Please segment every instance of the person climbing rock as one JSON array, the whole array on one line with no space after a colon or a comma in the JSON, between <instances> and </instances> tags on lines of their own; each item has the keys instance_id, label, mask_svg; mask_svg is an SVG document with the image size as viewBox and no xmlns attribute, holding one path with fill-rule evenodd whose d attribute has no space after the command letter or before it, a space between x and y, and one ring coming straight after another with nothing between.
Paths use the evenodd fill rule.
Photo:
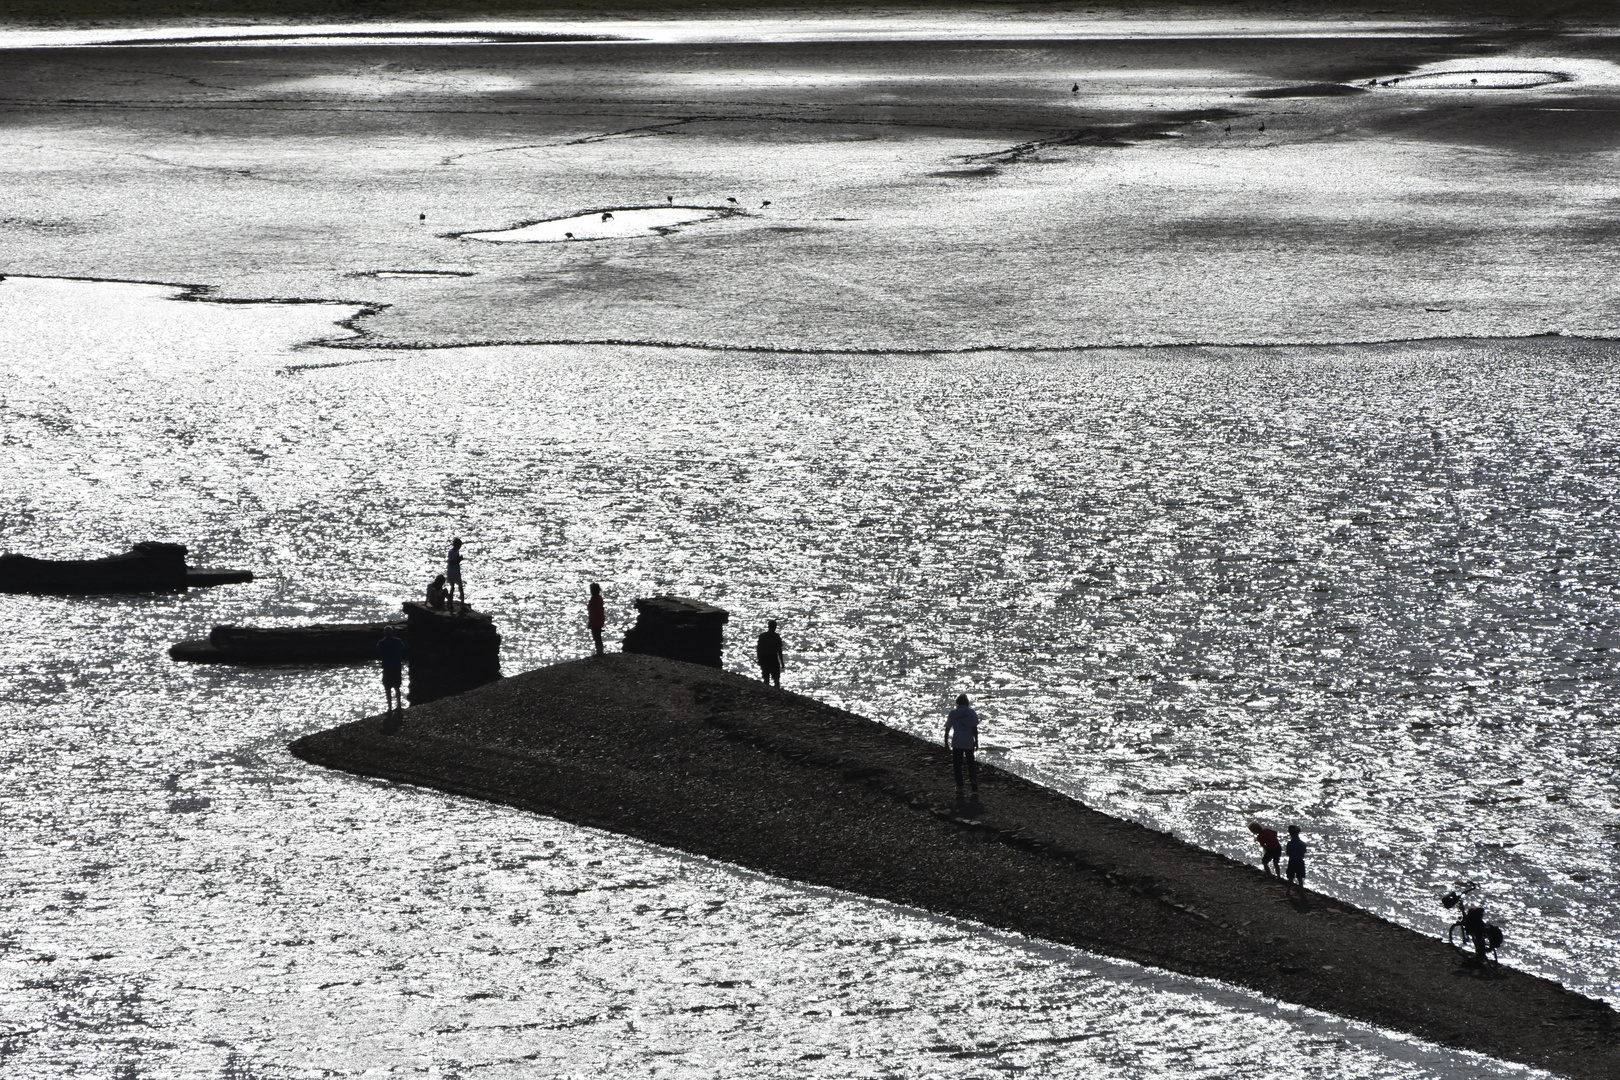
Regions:
<instances>
[{"instance_id":1,"label":"person climbing rock","mask_svg":"<svg viewBox=\"0 0 1620 1080\"><path fill-rule=\"evenodd\" d=\"M1277 833L1272 828L1264 827L1256 820L1249 820L1248 827L1263 850L1262 870L1278 877L1282 877L1280 862L1282 847Z\"/></svg>"}]
</instances>

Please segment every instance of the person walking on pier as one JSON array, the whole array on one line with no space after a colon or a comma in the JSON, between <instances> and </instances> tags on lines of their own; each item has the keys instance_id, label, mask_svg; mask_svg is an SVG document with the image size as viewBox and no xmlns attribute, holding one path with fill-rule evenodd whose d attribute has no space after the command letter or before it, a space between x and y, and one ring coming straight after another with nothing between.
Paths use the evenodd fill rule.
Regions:
<instances>
[{"instance_id":1,"label":"person walking on pier","mask_svg":"<svg viewBox=\"0 0 1620 1080\"><path fill-rule=\"evenodd\" d=\"M589 586L590 594L587 605L587 625L594 641L595 655L600 657L604 654L603 631L605 624L605 603L599 584L592 581Z\"/></svg>"},{"instance_id":2,"label":"person walking on pier","mask_svg":"<svg viewBox=\"0 0 1620 1080\"><path fill-rule=\"evenodd\" d=\"M403 670L406 652L406 643L399 635L397 627L389 626L385 630L385 636L378 642L377 649L382 668L382 680L385 691L386 704L384 730L391 731L396 726L393 722L396 715L403 716L403 696L402 692Z\"/></svg>"},{"instance_id":3,"label":"person walking on pier","mask_svg":"<svg viewBox=\"0 0 1620 1080\"><path fill-rule=\"evenodd\" d=\"M1249 820L1248 827L1263 850L1262 871L1277 877L1282 877L1280 862L1282 847L1277 834L1273 829L1261 826L1257 820Z\"/></svg>"},{"instance_id":4,"label":"person walking on pier","mask_svg":"<svg viewBox=\"0 0 1620 1080\"><path fill-rule=\"evenodd\" d=\"M971 708L968 696L962 693L956 700L956 707L948 714L944 732L946 746L952 751L956 787L959 792L963 789L963 770L965 761L971 790L976 793L978 772L974 754L978 746L979 715Z\"/></svg>"},{"instance_id":5,"label":"person walking on pier","mask_svg":"<svg viewBox=\"0 0 1620 1080\"><path fill-rule=\"evenodd\" d=\"M447 570L446 574L447 590L450 597L454 598L459 589L460 601L465 605L466 599L461 570L463 559L461 550L463 541L458 537L453 539L447 557Z\"/></svg>"},{"instance_id":6,"label":"person walking on pier","mask_svg":"<svg viewBox=\"0 0 1620 1080\"><path fill-rule=\"evenodd\" d=\"M762 673L762 681L780 688L780 679L783 666L784 642L776 630L777 620L768 620L768 629L759 635L756 646L756 658Z\"/></svg>"},{"instance_id":7,"label":"person walking on pier","mask_svg":"<svg viewBox=\"0 0 1620 1080\"><path fill-rule=\"evenodd\" d=\"M1287 868L1287 883L1285 889L1285 896L1291 896L1297 882L1301 898L1305 895L1305 858L1308 846L1301 840L1299 827L1291 824L1288 828L1290 838L1285 848L1288 857Z\"/></svg>"}]
</instances>

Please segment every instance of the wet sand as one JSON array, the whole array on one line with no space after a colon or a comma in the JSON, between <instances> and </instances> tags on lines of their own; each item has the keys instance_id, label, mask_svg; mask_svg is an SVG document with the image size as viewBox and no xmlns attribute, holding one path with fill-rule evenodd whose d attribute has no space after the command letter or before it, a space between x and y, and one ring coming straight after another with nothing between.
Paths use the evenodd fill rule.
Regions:
<instances>
[{"instance_id":1,"label":"wet sand","mask_svg":"<svg viewBox=\"0 0 1620 1080\"><path fill-rule=\"evenodd\" d=\"M294 18L350 19L554 16L571 17L674 14L704 18L744 17L761 13L826 14L828 5L810 9L800 0L749 0L727 3L705 3L699 0L443 0L215 0L153 3L149 0L9 0L4 15L17 21L120 20L194 19L218 16L267 19ZM1410 0L1395 6L1384 0L1337 0L1329 4L1312 5L1311 14L1390 14L1393 7L1402 14L1535 21L1613 23L1616 11L1604 0ZM1111 4L1099 10L1109 14L1296 15L1283 1L1192 5L1185 0L1137 0ZM874 15L921 11L979 13L997 10L993 5L955 0L887 4L868 2L833 7L838 12ZM1099 7L1074 4L1074 11L1097 15ZM1055 5L1048 10L1062 14L1065 9Z\"/></svg>"},{"instance_id":2,"label":"wet sand","mask_svg":"<svg viewBox=\"0 0 1620 1080\"><path fill-rule=\"evenodd\" d=\"M1180 22L1012 15L994 18L740 24L718 20L545 24L493 43L331 39L320 47L277 41L11 48L0 71L4 182L13 199L0 224L7 273L202 284L215 299L317 298L369 305L338 344L376 350L597 342L849 352L1167 344L1248 344L1616 333L1610 155L1620 144L1620 38L1607 31L1558 33L1506 23L1373 18ZM532 222L669 202L738 208L738 214L656 235L579 244L493 243L467 238ZM1435 67L1547 70L1570 80L1524 89L1407 89L1394 81ZM547 30L617 35L613 42L539 42Z\"/></svg>"},{"instance_id":3,"label":"wet sand","mask_svg":"<svg viewBox=\"0 0 1620 1080\"><path fill-rule=\"evenodd\" d=\"M954 796L947 751L875 722L729 673L649 657L613 655L544 668L409 711L403 732L383 737L375 717L300 738L293 753L316 764L498 802L807 882L894 901L1183 973L1221 979L1289 1001L1579 1078L1608 1078L1620 1071L1620 1019L1610 1007L1504 965L1474 969L1447 945L1321 895L1286 901L1277 882L1251 867L1107 815L999 769L983 768L978 800Z\"/></svg>"}]
</instances>

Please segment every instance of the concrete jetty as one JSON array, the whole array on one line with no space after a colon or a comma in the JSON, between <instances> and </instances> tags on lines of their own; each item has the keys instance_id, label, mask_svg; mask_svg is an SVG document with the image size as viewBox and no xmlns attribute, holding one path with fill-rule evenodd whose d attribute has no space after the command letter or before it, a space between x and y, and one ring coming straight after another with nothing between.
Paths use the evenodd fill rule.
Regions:
<instances>
[{"instance_id":1,"label":"concrete jetty","mask_svg":"<svg viewBox=\"0 0 1620 1080\"><path fill-rule=\"evenodd\" d=\"M795 880L848 890L1188 974L1221 979L1277 998L1585 1080L1620 1077L1620 1018L1611 1007L1505 965L1473 968L1448 944L1321 895L1286 902L1276 880L1245 864L1090 809L1073 799L990 766L981 770L979 799L965 802L955 794L948 750L859 716L717 669L645 655L621 654L555 665L410 709L404 730L384 736L373 718L299 738L291 751L311 763L471 796L625 834Z\"/></svg>"}]
</instances>

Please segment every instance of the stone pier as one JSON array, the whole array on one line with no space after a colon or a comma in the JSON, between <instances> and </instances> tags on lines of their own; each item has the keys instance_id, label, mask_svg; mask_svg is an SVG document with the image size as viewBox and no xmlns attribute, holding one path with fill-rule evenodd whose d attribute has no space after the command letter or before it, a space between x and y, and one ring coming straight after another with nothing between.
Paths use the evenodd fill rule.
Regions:
<instances>
[{"instance_id":1,"label":"stone pier","mask_svg":"<svg viewBox=\"0 0 1620 1080\"><path fill-rule=\"evenodd\" d=\"M407 623L409 685L406 699L414 706L470 690L501 678L499 653L501 638L488 614L477 612L462 603L438 610L422 602L410 602L403 605Z\"/></svg>"},{"instance_id":2,"label":"stone pier","mask_svg":"<svg viewBox=\"0 0 1620 1080\"><path fill-rule=\"evenodd\" d=\"M624 635L623 652L650 655L718 668L722 666L723 630L730 614L724 609L688 598L671 596L639 598L634 602L638 612L638 622Z\"/></svg>"}]
</instances>

